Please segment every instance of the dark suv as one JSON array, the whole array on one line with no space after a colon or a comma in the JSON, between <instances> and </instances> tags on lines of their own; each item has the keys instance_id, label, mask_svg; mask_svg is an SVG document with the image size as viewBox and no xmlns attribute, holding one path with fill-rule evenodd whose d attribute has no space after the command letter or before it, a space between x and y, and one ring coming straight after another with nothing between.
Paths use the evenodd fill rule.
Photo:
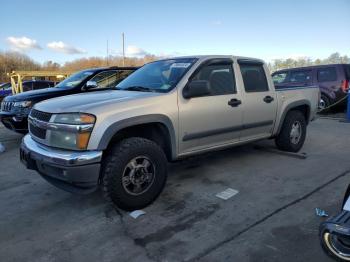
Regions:
<instances>
[{"instance_id":1,"label":"dark suv","mask_svg":"<svg viewBox=\"0 0 350 262\"><path fill-rule=\"evenodd\" d=\"M31 80L29 81L24 81L22 82L23 92L34 90L42 89L55 86L55 82L43 80ZM12 92L11 83L6 83L2 85L0 85L0 103L4 98L4 97L12 94Z\"/></svg>"},{"instance_id":2,"label":"dark suv","mask_svg":"<svg viewBox=\"0 0 350 262\"><path fill-rule=\"evenodd\" d=\"M273 73L272 76L276 89L291 88L306 86L319 86L321 93L320 106L320 110L327 108L341 100L342 100L338 105L345 105L346 101L345 97L349 89L350 71L350 64L332 64L328 65L324 65L304 67L290 69L280 70Z\"/></svg>"},{"instance_id":3,"label":"dark suv","mask_svg":"<svg viewBox=\"0 0 350 262\"><path fill-rule=\"evenodd\" d=\"M52 88L47 88L39 90L33 90L10 96L5 97L1 104L0 119L6 128L20 133L24 133L28 132L28 125L27 118L32 107L35 103L52 98L73 94L110 89L113 88L122 80L137 69L136 67L112 67L110 68L99 68L84 70L72 75ZM23 87L26 85L23 82Z\"/></svg>"}]
</instances>

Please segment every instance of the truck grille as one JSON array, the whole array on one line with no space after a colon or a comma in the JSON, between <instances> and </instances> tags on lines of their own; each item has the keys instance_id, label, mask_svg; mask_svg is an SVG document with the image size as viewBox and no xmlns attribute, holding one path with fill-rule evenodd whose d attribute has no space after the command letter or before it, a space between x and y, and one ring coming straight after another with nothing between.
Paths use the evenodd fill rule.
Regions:
<instances>
[{"instance_id":1,"label":"truck grille","mask_svg":"<svg viewBox=\"0 0 350 262\"><path fill-rule=\"evenodd\" d=\"M1 111L8 112L10 112L14 106L14 102L5 102L5 101L1 103Z\"/></svg>"},{"instance_id":2,"label":"truck grille","mask_svg":"<svg viewBox=\"0 0 350 262\"><path fill-rule=\"evenodd\" d=\"M35 120L41 120L39 121L49 122L52 115L51 113L48 113L32 109L30 113L30 118L34 119L33 120L33 122L31 121L29 121L29 130L32 136L41 139L46 139L46 129L44 129L35 125Z\"/></svg>"},{"instance_id":3,"label":"truck grille","mask_svg":"<svg viewBox=\"0 0 350 262\"><path fill-rule=\"evenodd\" d=\"M52 114L40 111L33 109L32 108L30 115L32 118L36 118L37 120L46 121L44 122L49 122L52 115Z\"/></svg>"},{"instance_id":4,"label":"truck grille","mask_svg":"<svg viewBox=\"0 0 350 262\"><path fill-rule=\"evenodd\" d=\"M37 127L30 123L29 126L29 130L32 135L41 139L45 139L46 137L46 130L41 128Z\"/></svg>"}]
</instances>

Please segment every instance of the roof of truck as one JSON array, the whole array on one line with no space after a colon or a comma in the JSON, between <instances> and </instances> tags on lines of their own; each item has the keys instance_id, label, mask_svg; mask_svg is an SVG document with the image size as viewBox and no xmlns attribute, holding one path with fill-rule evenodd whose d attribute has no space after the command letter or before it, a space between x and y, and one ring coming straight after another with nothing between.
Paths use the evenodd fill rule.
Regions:
<instances>
[{"instance_id":1,"label":"roof of truck","mask_svg":"<svg viewBox=\"0 0 350 262\"><path fill-rule=\"evenodd\" d=\"M236 60L245 60L258 61L262 63L266 63L261 59L250 57L241 56L227 55L193 55L191 56L184 56L172 57L161 59L160 60L178 59L194 58L199 59L204 59L227 58L232 58ZM158 59L157 61L159 61Z\"/></svg>"}]
</instances>

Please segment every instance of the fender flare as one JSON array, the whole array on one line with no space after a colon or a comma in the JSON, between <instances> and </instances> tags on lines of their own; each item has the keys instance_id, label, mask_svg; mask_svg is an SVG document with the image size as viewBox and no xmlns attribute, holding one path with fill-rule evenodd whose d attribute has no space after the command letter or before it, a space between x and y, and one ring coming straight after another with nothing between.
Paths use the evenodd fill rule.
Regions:
<instances>
[{"instance_id":1,"label":"fender flare","mask_svg":"<svg viewBox=\"0 0 350 262\"><path fill-rule=\"evenodd\" d=\"M114 135L121 130L125 128L135 126L135 125L155 123L160 123L164 125L167 129L170 135L171 151L172 158L175 158L177 149L176 146L176 141L175 130L173 126L172 122L169 117L161 114L152 114L148 115L143 115L129 118L118 121L112 124L107 128L102 136L98 145L98 150L105 150L108 146Z\"/></svg>"},{"instance_id":2,"label":"fender flare","mask_svg":"<svg viewBox=\"0 0 350 262\"><path fill-rule=\"evenodd\" d=\"M278 128L276 134L277 135L280 133L282 126L284 122L286 116L288 112L294 108L301 106L306 106L310 109L308 110L310 111L311 107L311 105L309 101L304 99L302 100L293 102L286 106L286 107L281 117ZM306 119L306 122L309 123L310 113L310 112L309 113L308 119Z\"/></svg>"}]
</instances>

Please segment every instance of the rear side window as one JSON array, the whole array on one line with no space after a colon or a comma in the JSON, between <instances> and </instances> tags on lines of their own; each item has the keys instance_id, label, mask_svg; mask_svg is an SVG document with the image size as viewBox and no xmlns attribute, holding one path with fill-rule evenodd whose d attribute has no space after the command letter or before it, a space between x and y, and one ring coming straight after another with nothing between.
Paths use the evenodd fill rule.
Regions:
<instances>
[{"instance_id":1,"label":"rear side window","mask_svg":"<svg viewBox=\"0 0 350 262\"><path fill-rule=\"evenodd\" d=\"M294 82L303 83L310 82L311 80L311 70L303 70L299 71L291 71L290 76L289 82L293 83Z\"/></svg>"},{"instance_id":2,"label":"rear side window","mask_svg":"<svg viewBox=\"0 0 350 262\"><path fill-rule=\"evenodd\" d=\"M191 80L203 80L208 81L210 86L211 92L211 96L223 95L236 93L236 89L233 71L232 64L219 64L215 64L202 67Z\"/></svg>"},{"instance_id":3,"label":"rear side window","mask_svg":"<svg viewBox=\"0 0 350 262\"><path fill-rule=\"evenodd\" d=\"M276 84L280 84L286 82L287 74L287 72L280 72L282 73L277 73L272 76L273 82Z\"/></svg>"},{"instance_id":4,"label":"rear side window","mask_svg":"<svg viewBox=\"0 0 350 262\"><path fill-rule=\"evenodd\" d=\"M334 81L338 80L337 79L336 68L334 67L327 67L329 68L324 68L318 69L317 74L317 78L319 82Z\"/></svg>"},{"instance_id":5,"label":"rear side window","mask_svg":"<svg viewBox=\"0 0 350 262\"><path fill-rule=\"evenodd\" d=\"M242 74L245 90L247 92L264 92L269 90L267 81L263 65L247 64L240 63L240 69Z\"/></svg>"},{"instance_id":6,"label":"rear side window","mask_svg":"<svg viewBox=\"0 0 350 262\"><path fill-rule=\"evenodd\" d=\"M48 86L50 85L46 82L33 82L33 90L41 89L46 88L50 87Z\"/></svg>"},{"instance_id":7,"label":"rear side window","mask_svg":"<svg viewBox=\"0 0 350 262\"><path fill-rule=\"evenodd\" d=\"M22 85L23 91L28 91L32 90L32 83L28 82L30 83L23 83Z\"/></svg>"}]
</instances>

